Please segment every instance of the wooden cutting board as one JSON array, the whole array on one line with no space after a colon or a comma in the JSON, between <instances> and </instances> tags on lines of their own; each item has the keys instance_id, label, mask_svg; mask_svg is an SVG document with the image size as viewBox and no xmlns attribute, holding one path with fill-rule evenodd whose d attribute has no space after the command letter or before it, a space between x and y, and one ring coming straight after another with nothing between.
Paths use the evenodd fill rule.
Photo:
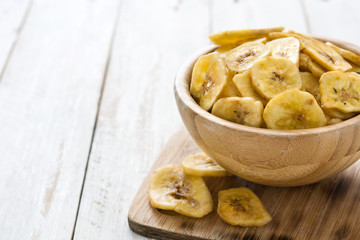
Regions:
<instances>
[{"instance_id":1,"label":"wooden cutting board","mask_svg":"<svg viewBox=\"0 0 360 240\"><path fill-rule=\"evenodd\" d=\"M129 211L128 220L130 228L135 232L144 236L159 239L257 239L279 239L283 240L308 239L346 239L353 240L360 239L360 161L340 174L334 177L315 184L299 187L286 188L280 187L271 187L252 183L237 177L215 178L204 178L214 199L214 211L201 219L192 218L180 215L170 211L160 211L151 207L148 201L148 192L149 182L154 170L161 166L178 163L186 156L200 151L185 129L180 129L169 141L153 165L135 197ZM256 193L274 219L266 226L259 228L251 227L247 228L231 226L223 222L216 213L217 199L217 194L219 190L241 186L245 186L251 189Z\"/></svg>"}]
</instances>

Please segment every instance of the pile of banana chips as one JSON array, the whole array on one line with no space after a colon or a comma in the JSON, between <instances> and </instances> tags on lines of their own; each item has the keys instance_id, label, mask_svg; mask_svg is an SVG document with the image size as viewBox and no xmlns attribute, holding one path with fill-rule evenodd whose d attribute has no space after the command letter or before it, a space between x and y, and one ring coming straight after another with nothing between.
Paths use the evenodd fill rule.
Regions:
<instances>
[{"instance_id":1,"label":"pile of banana chips","mask_svg":"<svg viewBox=\"0 0 360 240\"><path fill-rule=\"evenodd\" d=\"M360 62L360 56L353 52L339 47L332 43L321 41L291 30L285 30L281 27L262 29L246 29L217 32L209 37L214 44L219 45L214 52L201 56L194 65L190 87L190 92L195 101L205 110L223 119L243 125L273 129L303 129L320 127L338 123L354 116L360 112Z\"/></svg>"},{"instance_id":2,"label":"pile of banana chips","mask_svg":"<svg viewBox=\"0 0 360 240\"><path fill-rule=\"evenodd\" d=\"M156 170L150 181L149 196L149 200L151 205L156 208L166 210L172 210L189 217L200 218L213 211L213 202L212 197L202 177L224 177L232 175L203 153L198 153L187 157L182 161L181 165L171 165L162 167ZM248 188L241 187L239 188L233 188L219 191L218 196L218 205L217 212L223 221L229 224L247 227L248 226L255 226L260 227L270 222L272 218L256 195Z\"/></svg>"}]
</instances>

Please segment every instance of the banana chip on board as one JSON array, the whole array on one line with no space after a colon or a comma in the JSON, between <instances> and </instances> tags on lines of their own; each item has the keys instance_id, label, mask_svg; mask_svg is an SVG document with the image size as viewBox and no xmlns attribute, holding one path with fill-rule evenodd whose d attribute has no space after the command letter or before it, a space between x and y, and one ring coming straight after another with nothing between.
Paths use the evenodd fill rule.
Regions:
<instances>
[{"instance_id":1,"label":"banana chip on board","mask_svg":"<svg viewBox=\"0 0 360 240\"><path fill-rule=\"evenodd\" d=\"M210 158L204 153L197 153L199 154L194 154L187 157L181 162L181 165L183 169L186 174L195 176L204 177L219 177L230 176L233 174L228 173L225 169L218 165L215 161Z\"/></svg>"},{"instance_id":2,"label":"banana chip on board","mask_svg":"<svg viewBox=\"0 0 360 240\"><path fill-rule=\"evenodd\" d=\"M202 177L186 175L181 167L176 165L171 165L162 167L156 170L150 181L149 198L150 203L153 207L165 210L173 210L181 214L192 217L199 218L204 216L212 211L213 207L212 197Z\"/></svg>"},{"instance_id":3,"label":"banana chip on board","mask_svg":"<svg viewBox=\"0 0 360 240\"><path fill-rule=\"evenodd\" d=\"M218 209L217 211L220 217L227 223L232 225L236 225L246 227L254 226L259 227L263 226L268 223L272 220L272 218L263 205L258 197L249 189L244 187L235 188L219 191L218 196Z\"/></svg>"}]
</instances>

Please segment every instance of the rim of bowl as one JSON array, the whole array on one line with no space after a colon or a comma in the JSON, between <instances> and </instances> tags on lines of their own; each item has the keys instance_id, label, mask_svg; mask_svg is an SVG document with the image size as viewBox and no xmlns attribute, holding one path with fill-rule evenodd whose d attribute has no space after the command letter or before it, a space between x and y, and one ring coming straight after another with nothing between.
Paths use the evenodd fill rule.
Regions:
<instances>
[{"instance_id":1,"label":"rim of bowl","mask_svg":"<svg viewBox=\"0 0 360 240\"><path fill-rule=\"evenodd\" d=\"M331 125L315 128L291 130L279 130L253 127L231 122L220 118L210 113L199 106L192 97L189 90L190 80L194 64L199 57L215 50L219 46L211 45L201 49L185 61L176 76L174 90L183 103L194 112L207 120L231 129L264 135L291 136L308 135L312 135L337 131L360 123L360 113L356 116L338 123ZM324 42L331 42L339 46L350 50L360 55L360 47L350 43L330 38L310 35Z\"/></svg>"}]
</instances>

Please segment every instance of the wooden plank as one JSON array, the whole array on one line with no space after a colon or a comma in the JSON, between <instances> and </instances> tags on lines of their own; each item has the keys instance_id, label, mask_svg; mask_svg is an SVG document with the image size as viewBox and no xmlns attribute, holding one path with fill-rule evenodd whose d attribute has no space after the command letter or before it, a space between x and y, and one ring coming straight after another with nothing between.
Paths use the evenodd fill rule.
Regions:
<instances>
[{"instance_id":1,"label":"wooden plank","mask_svg":"<svg viewBox=\"0 0 360 240\"><path fill-rule=\"evenodd\" d=\"M141 182L162 146L181 122L175 103L173 93L174 78L182 63L194 52L208 43L209 25L208 1L174 0L167 1L155 0L150 4L145 0L132 1L126 0L122 4L112 58L101 105L95 137L88 168L75 234L75 239L132 239L141 238L129 229L127 222L127 215L130 204Z\"/></svg>"},{"instance_id":2,"label":"wooden plank","mask_svg":"<svg viewBox=\"0 0 360 240\"><path fill-rule=\"evenodd\" d=\"M256 28L260 28L280 26L284 26L284 27L302 32L306 32L307 30L305 19L302 10L301 4L299 0L294 1L282 0L274 0L270 1L266 0L214 0L213 5L213 15L212 19L213 27L213 32L230 29Z\"/></svg>"},{"instance_id":3,"label":"wooden plank","mask_svg":"<svg viewBox=\"0 0 360 240\"><path fill-rule=\"evenodd\" d=\"M28 15L29 9L30 11L32 0L19 0L17 1L0 1L0 79L8 58L10 57L12 49L14 49L16 42Z\"/></svg>"},{"instance_id":4,"label":"wooden plank","mask_svg":"<svg viewBox=\"0 0 360 240\"><path fill-rule=\"evenodd\" d=\"M236 177L216 178L204 178L213 197L215 209L217 205L217 194L219 190L243 186L250 188L257 194L273 218L270 223L260 228L248 228L231 226L223 222L215 211L200 219L196 219L165 211L160 211L151 207L148 201L148 187L153 171L159 167L169 164L178 163L188 155L198 152L198 148L184 128L175 134L164 148L137 193L129 212L129 224L132 229L142 235L159 239L214 239L219 240L224 239L291 239L295 240L306 239L358 239L360 235L360 208L359 202L360 174L360 161L336 177L325 180L319 183L306 186L289 188L270 187L249 182Z\"/></svg>"},{"instance_id":5,"label":"wooden plank","mask_svg":"<svg viewBox=\"0 0 360 240\"><path fill-rule=\"evenodd\" d=\"M358 1L347 0L341 1L331 0L333 1L309 0L303 0L305 9L310 27L310 32L317 35L324 36L331 38L342 40L353 43L360 46L360 28L354 27L360 20L360 16L358 10L360 7L360 2Z\"/></svg>"},{"instance_id":6,"label":"wooden plank","mask_svg":"<svg viewBox=\"0 0 360 240\"><path fill-rule=\"evenodd\" d=\"M89 151L104 71L107 60L110 40L112 36L117 4L117 0L93 1L81 1L61 0L55 1L35 0L24 28L5 71L0 86L0 150L1 156L0 167L1 171L0 178L0 230L2 239L71 239Z\"/></svg>"}]
</instances>

